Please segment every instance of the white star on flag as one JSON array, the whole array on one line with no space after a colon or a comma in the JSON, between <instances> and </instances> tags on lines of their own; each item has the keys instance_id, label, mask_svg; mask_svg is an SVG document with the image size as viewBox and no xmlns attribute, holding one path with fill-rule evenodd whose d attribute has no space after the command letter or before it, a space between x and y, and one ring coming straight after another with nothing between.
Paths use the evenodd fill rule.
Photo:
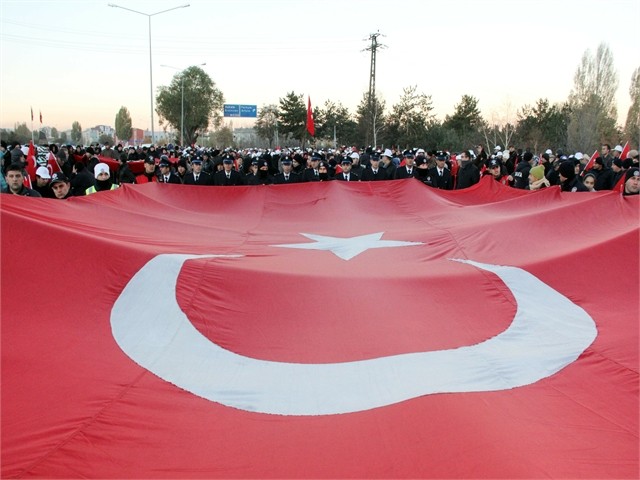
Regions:
<instances>
[{"instance_id":1,"label":"white star on flag","mask_svg":"<svg viewBox=\"0 0 640 480\"><path fill-rule=\"evenodd\" d=\"M327 250L344 260L349 260L363 252L369 249L422 245L422 242L416 242L385 240L380 240L384 232L377 233L345 238L302 233L300 234L316 242L314 243L304 243L273 245L270 246L276 247L293 248L315 250Z\"/></svg>"}]
</instances>

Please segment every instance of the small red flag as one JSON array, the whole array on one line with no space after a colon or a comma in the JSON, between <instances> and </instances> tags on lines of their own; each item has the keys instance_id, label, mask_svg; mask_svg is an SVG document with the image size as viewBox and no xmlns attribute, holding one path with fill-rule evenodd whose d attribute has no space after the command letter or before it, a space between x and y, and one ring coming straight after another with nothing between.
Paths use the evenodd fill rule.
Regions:
<instances>
[{"instance_id":1,"label":"small red flag","mask_svg":"<svg viewBox=\"0 0 640 480\"><path fill-rule=\"evenodd\" d=\"M33 109L31 106L31 121L35 120L34 119L33 113Z\"/></svg>"},{"instance_id":2,"label":"small red flag","mask_svg":"<svg viewBox=\"0 0 640 480\"><path fill-rule=\"evenodd\" d=\"M306 126L307 130L311 136L315 136L315 128L312 109L311 104L310 97L308 97L307 119Z\"/></svg>"},{"instance_id":3,"label":"small red flag","mask_svg":"<svg viewBox=\"0 0 640 480\"><path fill-rule=\"evenodd\" d=\"M42 114L40 110L40 121L41 125L43 121L42 117Z\"/></svg>"},{"instance_id":4,"label":"small red flag","mask_svg":"<svg viewBox=\"0 0 640 480\"><path fill-rule=\"evenodd\" d=\"M627 141L624 146L620 156L620 159L624 160L625 159L626 159L630 150L629 142Z\"/></svg>"},{"instance_id":5,"label":"small red flag","mask_svg":"<svg viewBox=\"0 0 640 480\"><path fill-rule=\"evenodd\" d=\"M588 170L590 170L593 166L597 157L599 157L598 151L597 149L591 157L589 161L585 166L580 176L584 176Z\"/></svg>"}]
</instances>

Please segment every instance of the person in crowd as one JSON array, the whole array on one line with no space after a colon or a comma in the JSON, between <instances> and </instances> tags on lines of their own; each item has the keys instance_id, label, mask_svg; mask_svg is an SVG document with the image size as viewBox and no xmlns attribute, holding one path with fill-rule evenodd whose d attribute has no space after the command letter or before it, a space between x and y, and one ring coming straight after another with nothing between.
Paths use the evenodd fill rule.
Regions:
<instances>
[{"instance_id":1,"label":"person in crowd","mask_svg":"<svg viewBox=\"0 0 640 480\"><path fill-rule=\"evenodd\" d=\"M50 185L55 199L66 199L72 197L71 185L69 180L67 176L62 172L55 172L52 176Z\"/></svg>"},{"instance_id":2,"label":"person in crowd","mask_svg":"<svg viewBox=\"0 0 640 480\"><path fill-rule=\"evenodd\" d=\"M319 175L319 182L321 182L330 181L334 179L331 174L331 169L329 165L326 161L322 160L323 161L320 161L318 165Z\"/></svg>"},{"instance_id":3,"label":"person in crowd","mask_svg":"<svg viewBox=\"0 0 640 480\"><path fill-rule=\"evenodd\" d=\"M362 174L361 181L378 181L387 179L386 171L380 166L381 160L380 155L376 152L372 152L369 156L369 164L364 170Z\"/></svg>"},{"instance_id":4,"label":"person in crowd","mask_svg":"<svg viewBox=\"0 0 640 480\"><path fill-rule=\"evenodd\" d=\"M414 170L415 166L415 156L412 150L407 150L403 152L404 161L404 165L396 168L394 178L399 179L412 178L415 174Z\"/></svg>"},{"instance_id":5,"label":"person in crowd","mask_svg":"<svg viewBox=\"0 0 640 480\"><path fill-rule=\"evenodd\" d=\"M144 158L144 172L136 176L136 184L142 184L146 183L159 182L156 170L155 160L151 157Z\"/></svg>"},{"instance_id":6,"label":"person in crowd","mask_svg":"<svg viewBox=\"0 0 640 480\"><path fill-rule=\"evenodd\" d=\"M640 190L640 169L637 167L632 167L627 170L625 176L625 180L623 194L625 196L638 195Z\"/></svg>"},{"instance_id":7,"label":"person in crowd","mask_svg":"<svg viewBox=\"0 0 640 480\"><path fill-rule=\"evenodd\" d=\"M163 183L180 184L182 183L176 174L172 171L171 167L171 163L166 155L162 155L158 165L160 171L160 175L158 177L158 182Z\"/></svg>"},{"instance_id":8,"label":"person in crowd","mask_svg":"<svg viewBox=\"0 0 640 480\"><path fill-rule=\"evenodd\" d=\"M611 147L610 144L606 143L601 146L601 152L600 156L603 160L604 165L610 167L611 164L613 160L613 155L611 151Z\"/></svg>"},{"instance_id":9,"label":"person in crowd","mask_svg":"<svg viewBox=\"0 0 640 480\"><path fill-rule=\"evenodd\" d=\"M358 175L351 172L352 162L351 157L347 156L341 160L340 166L342 171L336 175L335 179L340 181L353 182L361 180Z\"/></svg>"},{"instance_id":10,"label":"person in crowd","mask_svg":"<svg viewBox=\"0 0 640 480\"><path fill-rule=\"evenodd\" d=\"M595 161L591 170L595 175L596 179L594 187L596 191L611 190L613 187L613 172L610 168L605 165L605 160L601 157L597 157Z\"/></svg>"},{"instance_id":11,"label":"person in crowd","mask_svg":"<svg viewBox=\"0 0 640 480\"><path fill-rule=\"evenodd\" d=\"M86 189L85 195L90 195L99 192L113 190L117 189L120 186L116 184L111 180L111 175L109 167L106 163L98 163L94 169L94 175L96 180L94 185Z\"/></svg>"},{"instance_id":12,"label":"person in crowd","mask_svg":"<svg viewBox=\"0 0 640 480\"><path fill-rule=\"evenodd\" d=\"M223 170L216 172L213 178L213 184L217 186L234 186L243 184L243 176L238 171L234 169L234 158L230 155L226 155L223 159Z\"/></svg>"},{"instance_id":13,"label":"person in crowd","mask_svg":"<svg viewBox=\"0 0 640 480\"><path fill-rule=\"evenodd\" d=\"M359 178L361 178L365 168L364 166L360 164L360 156L358 152L354 150L349 156L352 162L351 165L351 175L355 175Z\"/></svg>"},{"instance_id":14,"label":"person in crowd","mask_svg":"<svg viewBox=\"0 0 640 480\"><path fill-rule=\"evenodd\" d=\"M29 188L24 185L25 176L24 175L24 165L20 162L15 162L8 165L5 170L5 180L7 184L7 188L2 193L24 196L35 197L43 197L40 193L33 189Z\"/></svg>"},{"instance_id":15,"label":"person in crowd","mask_svg":"<svg viewBox=\"0 0 640 480\"><path fill-rule=\"evenodd\" d=\"M208 186L213 184L212 176L207 173L203 171L203 166L204 162L202 157L194 157L191 162L192 166L192 170L190 173L186 173L184 177L184 185L193 185Z\"/></svg>"},{"instance_id":16,"label":"person in crowd","mask_svg":"<svg viewBox=\"0 0 640 480\"><path fill-rule=\"evenodd\" d=\"M576 173L576 167L573 161L567 160L561 163L559 167L559 176L561 183L561 191L566 192L584 192L589 190L585 187Z\"/></svg>"},{"instance_id":17,"label":"person in crowd","mask_svg":"<svg viewBox=\"0 0 640 480\"><path fill-rule=\"evenodd\" d=\"M176 164L176 174L179 178L184 185L186 175L189 173L186 160L183 158L179 158ZM202 160L201 157L200 160Z\"/></svg>"},{"instance_id":18,"label":"person in crowd","mask_svg":"<svg viewBox=\"0 0 640 480\"><path fill-rule=\"evenodd\" d=\"M45 166L41 166L36 169L36 173L35 182L33 185L33 189L37 191L42 197L47 198L52 198L53 194L50 188L51 175L48 168Z\"/></svg>"},{"instance_id":19,"label":"person in crowd","mask_svg":"<svg viewBox=\"0 0 640 480\"><path fill-rule=\"evenodd\" d=\"M489 159L488 155L483 145L479 143L476 147L476 162L475 160L476 166L478 166L483 165L487 163Z\"/></svg>"},{"instance_id":20,"label":"person in crowd","mask_svg":"<svg viewBox=\"0 0 640 480\"><path fill-rule=\"evenodd\" d=\"M628 152L627 157L626 159L623 159L623 164L625 169L626 169L639 166L639 161L640 155L638 151L638 150L633 149Z\"/></svg>"},{"instance_id":21,"label":"person in crowd","mask_svg":"<svg viewBox=\"0 0 640 480\"><path fill-rule=\"evenodd\" d=\"M385 170L386 179L394 179L395 177L396 166L393 160L393 153L390 149L386 149L381 156L381 167Z\"/></svg>"},{"instance_id":22,"label":"person in crowd","mask_svg":"<svg viewBox=\"0 0 640 480\"><path fill-rule=\"evenodd\" d=\"M459 167L455 185L455 189L462 189L467 188L478 183L480 179L480 174L479 169L475 166L471 160L470 153L465 150L457 155L456 159L459 165Z\"/></svg>"},{"instance_id":23,"label":"person in crowd","mask_svg":"<svg viewBox=\"0 0 640 480\"><path fill-rule=\"evenodd\" d=\"M134 173L130 169L128 165L127 159L128 157L126 153L122 152L119 157L119 163L120 165L117 174L119 184L127 183L132 184L136 183L136 177Z\"/></svg>"},{"instance_id":24,"label":"person in crowd","mask_svg":"<svg viewBox=\"0 0 640 480\"><path fill-rule=\"evenodd\" d=\"M438 189L447 190L453 190L453 177L446 165L447 157L444 152L436 152L435 159L435 166L431 167L428 175L430 179L431 186Z\"/></svg>"},{"instance_id":25,"label":"person in crowd","mask_svg":"<svg viewBox=\"0 0 640 480\"><path fill-rule=\"evenodd\" d=\"M611 169L613 173L611 185L612 185L612 188L615 187L624 176L625 175L624 162L621 158L617 158L612 161Z\"/></svg>"},{"instance_id":26,"label":"person in crowd","mask_svg":"<svg viewBox=\"0 0 640 480\"><path fill-rule=\"evenodd\" d=\"M273 184L282 184L299 183L300 181L299 177L296 173L292 171L292 160L289 156L285 156L280 159L280 164L283 171L278 173L273 177Z\"/></svg>"},{"instance_id":27,"label":"person in crowd","mask_svg":"<svg viewBox=\"0 0 640 480\"><path fill-rule=\"evenodd\" d=\"M513 186L520 189L527 189L529 185L529 172L532 167L534 163L534 157L531 152L527 151L522 155L522 161L518 162L515 170L512 176Z\"/></svg>"},{"instance_id":28,"label":"person in crowd","mask_svg":"<svg viewBox=\"0 0 640 480\"><path fill-rule=\"evenodd\" d=\"M588 172L583 176L582 181L583 185L589 190L587 191L596 191L595 189L596 175L592 172Z\"/></svg>"},{"instance_id":29,"label":"person in crowd","mask_svg":"<svg viewBox=\"0 0 640 480\"><path fill-rule=\"evenodd\" d=\"M303 182L314 182L319 181L319 174L318 167L319 163L322 159L321 155L314 152L311 157L310 162L310 167L305 169L302 171L301 180ZM294 166L295 164L295 154L294 156ZM296 171L295 166L294 167L294 171Z\"/></svg>"},{"instance_id":30,"label":"person in crowd","mask_svg":"<svg viewBox=\"0 0 640 480\"><path fill-rule=\"evenodd\" d=\"M415 163L414 178L415 178L426 185L432 186L431 179L429 175L429 168L427 160L425 155L416 155L415 159Z\"/></svg>"},{"instance_id":31,"label":"person in crowd","mask_svg":"<svg viewBox=\"0 0 640 480\"><path fill-rule=\"evenodd\" d=\"M496 158L489 160L486 170L483 174L483 176L490 176L496 181L504 185L509 186L509 175L506 174L506 169L501 161Z\"/></svg>"},{"instance_id":32,"label":"person in crowd","mask_svg":"<svg viewBox=\"0 0 640 480\"><path fill-rule=\"evenodd\" d=\"M528 189L532 191L538 190L546 188L550 186L549 180L545 177L545 170L543 165L537 165L530 169L528 178L529 184Z\"/></svg>"},{"instance_id":33,"label":"person in crowd","mask_svg":"<svg viewBox=\"0 0 640 480\"><path fill-rule=\"evenodd\" d=\"M81 196L85 195L86 190L95 184L95 179L91 172L87 169L82 161L77 161L73 167L71 181L72 194L75 196Z\"/></svg>"},{"instance_id":34,"label":"person in crowd","mask_svg":"<svg viewBox=\"0 0 640 480\"><path fill-rule=\"evenodd\" d=\"M119 160L119 153L111 148L110 143L108 141L104 143L104 147L101 151L99 145L97 145L96 154L108 158L116 160Z\"/></svg>"},{"instance_id":35,"label":"person in crowd","mask_svg":"<svg viewBox=\"0 0 640 480\"><path fill-rule=\"evenodd\" d=\"M256 163L251 165L255 170L255 172L251 174L247 175L246 182L247 185L267 185L273 183L273 179L269 173L269 160L265 158L255 158L252 162Z\"/></svg>"}]
</instances>

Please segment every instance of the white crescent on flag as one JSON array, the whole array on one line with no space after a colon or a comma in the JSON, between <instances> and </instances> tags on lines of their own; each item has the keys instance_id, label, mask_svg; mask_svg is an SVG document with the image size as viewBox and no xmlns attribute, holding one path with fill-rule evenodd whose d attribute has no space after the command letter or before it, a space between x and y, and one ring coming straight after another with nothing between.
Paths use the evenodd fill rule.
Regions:
<instances>
[{"instance_id":1,"label":"white crescent on flag","mask_svg":"<svg viewBox=\"0 0 640 480\"><path fill-rule=\"evenodd\" d=\"M584 310L530 274L519 268L485 264L466 260L457 261L494 273L508 286L517 301L518 307L514 320L507 330L491 339L476 345L447 350L406 354L352 362L325 364L298 364L257 360L228 351L209 341L191 324L176 300L176 283L181 266L186 260L213 257L192 255L162 254L149 261L129 282L113 307L111 321L114 337L124 352L136 362L161 378L201 397L233 407L256 412L286 415L317 415L355 412L388 405L426 394L502 390L530 384L554 374L575 360L593 341L597 334L594 322ZM140 297L158 299L148 304L139 302Z\"/></svg>"}]
</instances>

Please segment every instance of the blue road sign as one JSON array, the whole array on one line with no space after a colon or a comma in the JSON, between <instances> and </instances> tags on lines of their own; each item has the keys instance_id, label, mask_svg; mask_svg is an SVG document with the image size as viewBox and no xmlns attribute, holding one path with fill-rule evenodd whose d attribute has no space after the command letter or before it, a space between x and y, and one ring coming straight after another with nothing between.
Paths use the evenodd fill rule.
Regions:
<instances>
[{"instance_id":1,"label":"blue road sign","mask_svg":"<svg viewBox=\"0 0 640 480\"><path fill-rule=\"evenodd\" d=\"M224 105L224 117L234 117L253 118L257 117L257 105L225 104Z\"/></svg>"}]
</instances>

